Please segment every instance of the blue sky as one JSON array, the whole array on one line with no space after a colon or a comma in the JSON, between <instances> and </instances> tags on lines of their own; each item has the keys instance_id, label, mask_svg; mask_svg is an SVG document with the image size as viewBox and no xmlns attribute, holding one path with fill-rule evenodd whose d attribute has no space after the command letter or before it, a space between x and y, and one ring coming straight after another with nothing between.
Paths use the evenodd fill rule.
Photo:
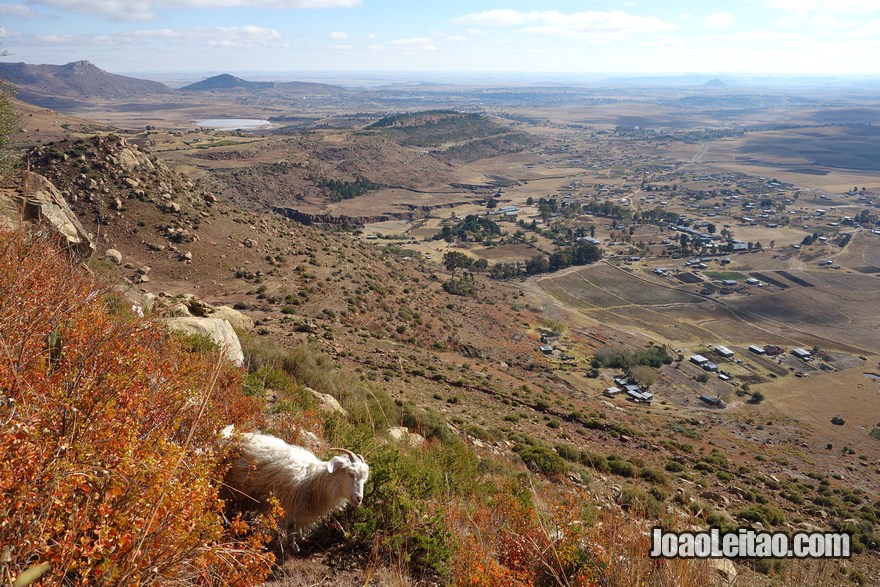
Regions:
<instances>
[{"instance_id":1,"label":"blue sky","mask_svg":"<svg viewBox=\"0 0 880 587\"><path fill-rule=\"evenodd\" d=\"M85 59L111 72L262 72L327 71L618 73L639 74L689 73L816 74L880 74L880 0L743 0L731 1L639 0L624 2L597 0L491 1L427 0L0 0L0 48L9 53L3 60L59 64Z\"/></svg>"}]
</instances>

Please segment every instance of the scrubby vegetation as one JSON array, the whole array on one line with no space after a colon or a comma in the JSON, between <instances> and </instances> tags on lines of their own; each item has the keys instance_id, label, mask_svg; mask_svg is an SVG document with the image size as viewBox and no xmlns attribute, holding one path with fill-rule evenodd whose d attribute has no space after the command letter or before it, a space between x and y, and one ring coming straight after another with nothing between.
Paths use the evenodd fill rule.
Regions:
<instances>
[{"instance_id":1,"label":"scrubby vegetation","mask_svg":"<svg viewBox=\"0 0 880 587\"><path fill-rule=\"evenodd\" d=\"M45 584L101 585L193 583L226 584L258 582L269 574L273 557L262 548L269 536L257 526L247 526L238 519L226 524L217 492L222 466L214 441L218 429L229 422L256 422L262 402L241 392L240 375L214 352L194 352L190 341L166 334L162 328L135 317L125 303L48 244L19 232L0 235L0 330L3 358L0 362L0 455L0 543L15 546L12 567L14 574L40 562L51 565Z\"/></svg>"},{"instance_id":2,"label":"scrubby vegetation","mask_svg":"<svg viewBox=\"0 0 880 587\"><path fill-rule=\"evenodd\" d=\"M78 268L50 245L20 233L4 235L0 260L0 331L7 360L0 364L3 427L0 434L2 492L0 542L18 545L11 565L14 574L41 562L51 565L44 584L86 585L163 584L259 585L271 572L273 556L265 547L271 537L272 520L226 520L217 492L224 464L214 442L218 429L232 421L242 428L259 427L294 442L306 431L366 455L372 468L363 507L344 511L335 523L318 529L320 540L344 541L346 549L363 549L414 576L457 585L534 585L562 579L565 584L626 584L633 575L658 583L672 571L694 586L706 570L693 563L656 567L643 554L642 533L613 512L598 512L577 491L561 483L536 503L535 483L525 471L478 457L438 412L401 401L392 401L380 386L345 375L313 344L285 348L257 335L243 335L247 372L230 366L207 341L173 335L130 311L130 303ZM518 450L525 466L551 478L571 469L566 457L635 477L632 462L525 442ZM400 423L427 439L420 448L388 441L385 430ZM348 415L319 412L307 387L335 396ZM654 502L638 499L624 505L640 512ZM642 469L642 478L662 484L662 474ZM260 412L268 395L274 396L268 413Z\"/></svg>"}]
</instances>

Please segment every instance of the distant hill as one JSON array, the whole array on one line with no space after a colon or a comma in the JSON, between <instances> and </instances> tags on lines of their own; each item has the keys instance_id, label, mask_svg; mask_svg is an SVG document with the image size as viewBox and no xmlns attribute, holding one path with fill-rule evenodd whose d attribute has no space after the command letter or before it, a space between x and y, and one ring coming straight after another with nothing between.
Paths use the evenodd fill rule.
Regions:
<instances>
[{"instance_id":1,"label":"distant hill","mask_svg":"<svg viewBox=\"0 0 880 587\"><path fill-rule=\"evenodd\" d=\"M728 84L717 78L713 78L715 79L710 80L703 84L703 87L710 88L723 88L728 86Z\"/></svg>"},{"instance_id":2,"label":"distant hill","mask_svg":"<svg viewBox=\"0 0 880 587\"><path fill-rule=\"evenodd\" d=\"M175 92L163 83L108 73L87 61L79 61L61 65L38 65L22 63L0 63L0 78L16 86L18 99L40 106L58 109L63 109L85 99L105 99L128 98L152 94L167 94Z\"/></svg>"},{"instance_id":3,"label":"distant hill","mask_svg":"<svg viewBox=\"0 0 880 587\"><path fill-rule=\"evenodd\" d=\"M270 89L276 86L274 82L255 82L249 81L227 74L221 74L180 88L184 91L225 90L238 88L249 89Z\"/></svg>"},{"instance_id":4,"label":"distant hill","mask_svg":"<svg viewBox=\"0 0 880 587\"><path fill-rule=\"evenodd\" d=\"M219 91L245 89L243 90L274 91L278 93L286 93L312 95L338 94L347 91L340 87L328 84L305 82L258 82L250 81L228 74L222 74L182 87L182 91Z\"/></svg>"}]
</instances>

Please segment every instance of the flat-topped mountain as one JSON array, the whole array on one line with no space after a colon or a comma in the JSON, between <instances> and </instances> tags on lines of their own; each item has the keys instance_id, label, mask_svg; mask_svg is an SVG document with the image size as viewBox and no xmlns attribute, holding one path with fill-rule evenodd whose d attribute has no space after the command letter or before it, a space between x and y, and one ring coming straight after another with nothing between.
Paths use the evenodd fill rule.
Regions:
<instances>
[{"instance_id":1,"label":"flat-topped mountain","mask_svg":"<svg viewBox=\"0 0 880 587\"><path fill-rule=\"evenodd\" d=\"M154 94L168 94L175 91L159 82L108 73L87 61L78 61L62 65L15 63L0 63L0 78L17 87L17 98L29 103L52 108L62 107L76 100L97 98L104 99L125 98Z\"/></svg>"}]
</instances>

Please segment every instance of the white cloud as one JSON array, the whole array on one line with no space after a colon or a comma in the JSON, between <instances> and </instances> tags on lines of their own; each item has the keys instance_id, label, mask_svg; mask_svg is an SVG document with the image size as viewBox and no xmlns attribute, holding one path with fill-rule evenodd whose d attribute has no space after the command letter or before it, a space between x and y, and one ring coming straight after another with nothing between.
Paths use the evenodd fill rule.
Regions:
<instances>
[{"instance_id":1,"label":"white cloud","mask_svg":"<svg viewBox=\"0 0 880 587\"><path fill-rule=\"evenodd\" d=\"M789 12L801 14L812 12L849 13L868 13L880 11L880 3L876 0L763 0L764 7L782 10Z\"/></svg>"},{"instance_id":2,"label":"white cloud","mask_svg":"<svg viewBox=\"0 0 880 587\"><path fill-rule=\"evenodd\" d=\"M284 9L345 8L360 6L362 0L153 0L156 4L170 7L191 8L218 8L239 7Z\"/></svg>"},{"instance_id":3,"label":"white cloud","mask_svg":"<svg viewBox=\"0 0 880 587\"><path fill-rule=\"evenodd\" d=\"M777 43L784 42L790 43L795 42L804 42L808 37L802 34L796 33L786 33L775 30L754 30L720 35L717 38L721 40L731 41L739 43L746 42L773 42Z\"/></svg>"},{"instance_id":4,"label":"white cloud","mask_svg":"<svg viewBox=\"0 0 880 587\"><path fill-rule=\"evenodd\" d=\"M186 44L202 44L219 47L270 47L283 48L288 46L283 37L277 30L254 26L243 26L241 27L213 27L182 29L148 29L130 32L119 37L123 39L141 39L148 40L155 39Z\"/></svg>"},{"instance_id":5,"label":"white cloud","mask_svg":"<svg viewBox=\"0 0 880 587\"><path fill-rule=\"evenodd\" d=\"M35 11L28 6L24 5L0 4L0 16L7 16L29 18L34 18L39 16Z\"/></svg>"},{"instance_id":6,"label":"white cloud","mask_svg":"<svg viewBox=\"0 0 880 587\"><path fill-rule=\"evenodd\" d=\"M144 21L151 20L154 16L152 2L145 0L30 0L30 3L64 11L74 12L78 14L88 14L105 17L112 20L129 21Z\"/></svg>"},{"instance_id":7,"label":"white cloud","mask_svg":"<svg viewBox=\"0 0 880 587\"><path fill-rule=\"evenodd\" d=\"M118 21L145 21L154 19L156 7L176 9L256 8L293 9L346 8L360 6L362 0L28 0L29 4L42 6L63 11L99 16Z\"/></svg>"},{"instance_id":8,"label":"white cloud","mask_svg":"<svg viewBox=\"0 0 880 587\"><path fill-rule=\"evenodd\" d=\"M109 45L120 45L132 42L123 38L100 35L94 35L90 36L84 35L36 35L31 38L37 43L46 45L65 46L80 48L84 46Z\"/></svg>"},{"instance_id":9,"label":"white cloud","mask_svg":"<svg viewBox=\"0 0 880 587\"><path fill-rule=\"evenodd\" d=\"M344 41L349 39L349 35L347 33L343 32L331 32L329 37L333 40L340 41Z\"/></svg>"},{"instance_id":10,"label":"white cloud","mask_svg":"<svg viewBox=\"0 0 880 587\"><path fill-rule=\"evenodd\" d=\"M683 37L669 37L651 41L643 42L643 46L656 48L673 47L683 47L688 45L688 43Z\"/></svg>"},{"instance_id":11,"label":"white cloud","mask_svg":"<svg viewBox=\"0 0 880 587\"><path fill-rule=\"evenodd\" d=\"M420 37L410 37L412 38L396 39L387 44L392 48L408 51L437 51L438 49L434 43L430 38Z\"/></svg>"},{"instance_id":12,"label":"white cloud","mask_svg":"<svg viewBox=\"0 0 880 587\"><path fill-rule=\"evenodd\" d=\"M725 12L715 12L705 18L702 22L702 26L709 28L724 28L728 27L734 23L736 19L732 14Z\"/></svg>"},{"instance_id":13,"label":"white cloud","mask_svg":"<svg viewBox=\"0 0 880 587\"><path fill-rule=\"evenodd\" d=\"M870 22L865 23L860 27L851 32L852 36L860 38L877 38L880 34L880 17Z\"/></svg>"},{"instance_id":14,"label":"white cloud","mask_svg":"<svg viewBox=\"0 0 880 587\"><path fill-rule=\"evenodd\" d=\"M487 28L516 28L526 33L598 41L610 41L640 35L667 32L675 29L676 25L664 21L658 18L635 16L620 10L604 12L588 11L566 14L555 10L522 12L508 9L501 9L472 13L453 19L452 23Z\"/></svg>"},{"instance_id":15,"label":"white cloud","mask_svg":"<svg viewBox=\"0 0 880 587\"><path fill-rule=\"evenodd\" d=\"M472 13L453 19L452 22L456 24L474 25L488 27L506 27L522 25L529 21L529 15L536 15L541 14L535 11L529 13L525 13L509 9L498 9L496 10L489 10L476 13Z\"/></svg>"}]
</instances>

